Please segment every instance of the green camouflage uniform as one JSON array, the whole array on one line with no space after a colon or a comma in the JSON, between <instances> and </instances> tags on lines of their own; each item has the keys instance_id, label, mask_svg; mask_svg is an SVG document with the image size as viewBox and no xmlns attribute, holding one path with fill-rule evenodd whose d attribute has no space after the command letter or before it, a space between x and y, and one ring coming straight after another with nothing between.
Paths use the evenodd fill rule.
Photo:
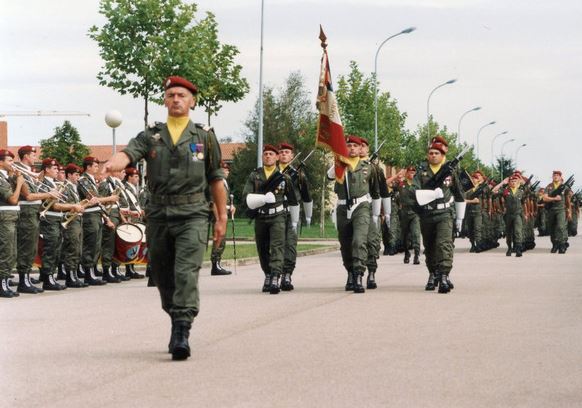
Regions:
<instances>
[{"instance_id":1,"label":"green camouflage uniform","mask_svg":"<svg viewBox=\"0 0 582 408\"><path fill-rule=\"evenodd\" d=\"M7 200L13 195L15 186L13 178L9 178L3 171L0 175L0 281L9 278L16 261L16 225L19 214L19 206L10 205Z\"/></svg>"},{"instance_id":2,"label":"green camouflage uniform","mask_svg":"<svg viewBox=\"0 0 582 408\"><path fill-rule=\"evenodd\" d=\"M571 193L572 193L570 189L565 189L560 195L562 199L556 202L550 202L546 203L545 207L547 211L547 217L546 221L547 225L547 229L554 247L559 248L565 248L568 240L567 230L566 209L569 206ZM545 190L545 192L549 197L555 189L554 184L550 183Z\"/></svg>"}]
</instances>

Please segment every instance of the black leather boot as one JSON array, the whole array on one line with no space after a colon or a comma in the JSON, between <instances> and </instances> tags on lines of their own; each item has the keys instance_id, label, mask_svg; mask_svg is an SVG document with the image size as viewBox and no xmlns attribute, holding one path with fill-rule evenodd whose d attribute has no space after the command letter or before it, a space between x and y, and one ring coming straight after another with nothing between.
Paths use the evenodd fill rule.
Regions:
<instances>
[{"instance_id":1,"label":"black leather boot","mask_svg":"<svg viewBox=\"0 0 582 408\"><path fill-rule=\"evenodd\" d=\"M287 272L282 275L281 284L281 290L284 291L291 291L295 288L294 287L291 280L291 273Z\"/></svg>"},{"instance_id":2,"label":"black leather boot","mask_svg":"<svg viewBox=\"0 0 582 408\"><path fill-rule=\"evenodd\" d=\"M121 280L115 277L111 271L110 267L104 266L103 267L103 277L102 279L108 283L119 283L122 281Z\"/></svg>"},{"instance_id":3,"label":"black leather boot","mask_svg":"<svg viewBox=\"0 0 582 408\"><path fill-rule=\"evenodd\" d=\"M565 254L566 252L567 247L566 244L559 244L558 247L558 253L561 254Z\"/></svg>"},{"instance_id":4,"label":"black leather boot","mask_svg":"<svg viewBox=\"0 0 582 408\"><path fill-rule=\"evenodd\" d=\"M11 290L8 284L8 278L1 278L0 281L0 297L3 298L9 298L18 297L19 293Z\"/></svg>"},{"instance_id":5,"label":"black leather boot","mask_svg":"<svg viewBox=\"0 0 582 408\"><path fill-rule=\"evenodd\" d=\"M472 241L471 243L471 247L469 252L471 253L475 253L476 251L476 247L475 242Z\"/></svg>"},{"instance_id":6,"label":"black leather boot","mask_svg":"<svg viewBox=\"0 0 582 408\"><path fill-rule=\"evenodd\" d=\"M82 279L86 278L85 277L85 274L83 270L83 269L80 264L77 267L76 274L77 278Z\"/></svg>"},{"instance_id":7,"label":"black leather boot","mask_svg":"<svg viewBox=\"0 0 582 408\"><path fill-rule=\"evenodd\" d=\"M59 262L57 269L57 273L56 280L66 280L67 276L64 268L64 264L60 263Z\"/></svg>"},{"instance_id":8,"label":"black leather boot","mask_svg":"<svg viewBox=\"0 0 582 408\"><path fill-rule=\"evenodd\" d=\"M515 249L516 257L522 257L522 249L521 245L515 245Z\"/></svg>"},{"instance_id":9,"label":"black leather boot","mask_svg":"<svg viewBox=\"0 0 582 408\"><path fill-rule=\"evenodd\" d=\"M397 252L396 247L394 245L390 245L388 249L388 255L390 256L394 256Z\"/></svg>"},{"instance_id":10,"label":"black leather boot","mask_svg":"<svg viewBox=\"0 0 582 408\"><path fill-rule=\"evenodd\" d=\"M353 291L354 289L354 284L353 275L349 270L348 272L347 279L345 287L345 291Z\"/></svg>"},{"instance_id":11,"label":"black leather boot","mask_svg":"<svg viewBox=\"0 0 582 408\"><path fill-rule=\"evenodd\" d=\"M94 276L98 277L102 277L103 275L102 271L98 269L98 265L96 263L93 267Z\"/></svg>"},{"instance_id":12,"label":"black leather boot","mask_svg":"<svg viewBox=\"0 0 582 408\"><path fill-rule=\"evenodd\" d=\"M450 292L450 288L448 278L448 276L444 274L441 274L438 284L439 286L438 293L448 293Z\"/></svg>"},{"instance_id":13,"label":"black leather boot","mask_svg":"<svg viewBox=\"0 0 582 408\"><path fill-rule=\"evenodd\" d=\"M128 276L128 269L129 271L129 277L132 279L142 279L146 277L142 274L138 273L135 269L135 265L133 264L128 264L130 265L126 265L126 276Z\"/></svg>"},{"instance_id":14,"label":"black leather boot","mask_svg":"<svg viewBox=\"0 0 582 408\"><path fill-rule=\"evenodd\" d=\"M414 255L413 264L416 265L420 264L420 258L419 260L420 251L417 249L414 250Z\"/></svg>"},{"instance_id":15,"label":"black leather boot","mask_svg":"<svg viewBox=\"0 0 582 408\"><path fill-rule=\"evenodd\" d=\"M264 293L268 293L270 289L270 277L269 275L265 275L264 284L263 282L262 292Z\"/></svg>"},{"instance_id":16,"label":"black leather boot","mask_svg":"<svg viewBox=\"0 0 582 408\"><path fill-rule=\"evenodd\" d=\"M354 290L353 288L354 293L363 293L365 292L365 288L363 287L362 280L362 276L360 273L356 273L355 271L353 279L354 281Z\"/></svg>"},{"instance_id":17,"label":"black leather boot","mask_svg":"<svg viewBox=\"0 0 582 408\"><path fill-rule=\"evenodd\" d=\"M65 267L66 279L65 283L67 288L80 288L85 287L85 284L84 284L77 279L76 280L76 275L74 271L70 270L66 268Z\"/></svg>"},{"instance_id":18,"label":"black leather boot","mask_svg":"<svg viewBox=\"0 0 582 408\"><path fill-rule=\"evenodd\" d=\"M191 327L191 323L186 321L175 321L172 326L172 338L170 342L171 352L172 356L172 360L183 360L187 359L191 355L188 341Z\"/></svg>"},{"instance_id":19,"label":"black leather boot","mask_svg":"<svg viewBox=\"0 0 582 408\"><path fill-rule=\"evenodd\" d=\"M56 282L53 276L53 274L44 272L42 273L41 274L41 279L43 282L43 289L49 291L60 291L66 289L66 286L60 284Z\"/></svg>"},{"instance_id":20,"label":"black leather boot","mask_svg":"<svg viewBox=\"0 0 582 408\"><path fill-rule=\"evenodd\" d=\"M99 279L97 279L94 273L93 267L83 267L85 278L84 277L84 282L91 286L98 286L105 285L107 282L103 280Z\"/></svg>"},{"instance_id":21,"label":"black leather boot","mask_svg":"<svg viewBox=\"0 0 582 408\"><path fill-rule=\"evenodd\" d=\"M27 273L20 272L19 275L19 281L17 289L17 292L19 293L34 294L41 293L45 290L33 286L30 280L29 274Z\"/></svg>"},{"instance_id":22,"label":"black leather boot","mask_svg":"<svg viewBox=\"0 0 582 408\"><path fill-rule=\"evenodd\" d=\"M451 280L450 279L449 275L448 274L446 277L447 278L447 282L449 286L449 289L452 290L454 289L454 286Z\"/></svg>"},{"instance_id":23,"label":"black leather boot","mask_svg":"<svg viewBox=\"0 0 582 408\"><path fill-rule=\"evenodd\" d=\"M87 287L90 285L85 282L81 280L78 274L80 268L78 264L77 268L71 271L74 277L75 281L80 282L78 283L82 286L79 287Z\"/></svg>"},{"instance_id":24,"label":"black leather boot","mask_svg":"<svg viewBox=\"0 0 582 408\"><path fill-rule=\"evenodd\" d=\"M367 279L367 283L366 288L369 289L375 289L377 288L377 284L375 280L375 271L369 271L368 274Z\"/></svg>"},{"instance_id":25,"label":"black leather boot","mask_svg":"<svg viewBox=\"0 0 582 408\"><path fill-rule=\"evenodd\" d=\"M429 275L428 280L425 286L425 290L427 291L431 291L435 290L436 284L435 280L435 276L434 274L429 272Z\"/></svg>"},{"instance_id":26,"label":"black leather boot","mask_svg":"<svg viewBox=\"0 0 582 408\"><path fill-rule=\"evenodd\" d=\"M212 265L211 274L213 276L232 275L232 272L223 268L220 263L220 259L216 261L212 261Z\"/></svg>"},{"instance_id":27,"label":"black leather boot","mask_svg":"<svg viewBox=\"0 0 582 408\"><path fill-rule=\"evenodd\" d=\"M111 272L113 276L123 282L124 281L129 281L131 278L125 276L119 272L119 265L114 263L112 263L111 268Z\"/></svg>"},{"instance_id":28,"label":"black leather boot","mask_svg":"<svg viewBox=\"0 0 582 408\"><path fill-rule=\"evenodd\" d=\"M557 244L553 244L551 251L551 253L556 253L558 250L558 246Z\"/></svg>"},{"instance_id":29,"label":"black leather boot","mask_svg":"<svg viewBox=\"0 0 582 408\"><path fill-rule=\"evenodd\" d=\"M404 258L403 262L406 264L408 264L410 261L410 257L411 255L409 250L407 249L406 249L404 254Z\"/></svg>"},{"instance_id":30,"label":"black leather boot","mask_svg":"<svg viewBox=\"0 0 582 408\"><path fill-rule=\"evenodd\" d=\"M271 273L270 278L269 294L277 294L280 292L279 281L279 275L274 273Z\"/></svg>"},{"instance_id":31,"label":"black leather boot","mask_svg":"<svg viewBox=\"0 0 582 408\"><path fill-rule=\"evenodd\" d=\"M506 252L506 256L511 256L512 252L512 248L511 244L508 244L508 248Z\"/></svg>"}]
</instances>

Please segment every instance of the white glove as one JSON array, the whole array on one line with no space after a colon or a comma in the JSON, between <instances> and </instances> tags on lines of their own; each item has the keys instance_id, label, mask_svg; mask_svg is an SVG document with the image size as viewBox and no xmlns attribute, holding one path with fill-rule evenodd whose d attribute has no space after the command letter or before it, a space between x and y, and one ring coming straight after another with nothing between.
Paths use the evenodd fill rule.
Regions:
<instances>
[{"instance_id":1,"label":"white glove","mask_svg":"<svg viewBox=\"0 0 582 408\"><path fill-rule=\"evenodd\" d=\"M309 226L311 225L311 218L306 218L306 225Z\"/></svg>"},{"instance_id":2,"label":"white glove","mask_svg":"<svg viewBox=\"0 0 582 408\"><path fill-rule=\"evenodd\" d=\"M444 194L441 188L439 187L434 190L435 194L435 199L437 199L444 198Z\"/></svg>"},{"instance_id":3,"label":"white glove","mask_svg":"<svg viewBox=\"0 0 582 408\"><path fill-rule=\"evenodd\" d=\"M459 233L462 229L462 227L463 219L459 219L457 218L455 222L456 222L456 228Z\"/></svg>"},{"instance_id":4,"label":"white glove","mask_svg":"<svg viewBox=\"0 0 582 408\"><path fill-rule=\"evenodd\" d=\"M376 227L379 227L379 217L377 216L372 216L372 220Z\"/></svg>"},{"instance_id":5,"label":"white glove","mask_svg":"<svg viewBox=\"0 0 582 408\"><path fill-rule=\"evenodd\" d=\"M276 201L276 199L273 193L271 192L269 192L265 194L265 203L269 204L277 202Z\"/></svg>"},{"instance_id":6,"label":"white glove","mask_svg":"<svg viewBox=\"0 0 582 408\"><path fill-rule=\"evenodd\" d=\"M385 218L385 223L388 229L389 227L390 229L390 215L386 215Z\"/></svg>"}]
</instances>

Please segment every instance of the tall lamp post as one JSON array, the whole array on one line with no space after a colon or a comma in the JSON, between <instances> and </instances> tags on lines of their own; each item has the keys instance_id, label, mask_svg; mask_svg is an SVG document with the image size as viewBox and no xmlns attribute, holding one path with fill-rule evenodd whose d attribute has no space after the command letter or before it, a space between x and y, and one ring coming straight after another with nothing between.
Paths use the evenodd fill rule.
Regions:
<instances>
[{"instance_id":1,"label":"tall lamp post","mask_svg":"<svg viewBox=\"0 0 582 408\"><path fill-rule=\"evenodd\" d=\"M427 142L430 146L430 100L434 92L440 88L444 86L449 85L454 83L458 80L456 79L452 79L440 84L434 88L432 90L429 94L427 101L427 134L428 138Z\"/></svg>"},{"instance_id":2,"label":"tall lamp post","mask_svg":"<svg viewBox=\"0 0 582 408\"><path fill-rule=\"evenodd\" d=\"M377 62L379 53L384 44L391 39L400 35L405 34L409 34L417 29L414 27L410 27L396 34L390 36L383 41L379 46L377 50L375 55L374 70L374 108L375 112L374 133L374 142L375 150L377 150L378 144L378 105L377 74Z\"/></svg>"},{"instance_id":3,"label":"tall lamp post","mask_svg":"<svg viewBox=\"0 0 582 408\"><path fill-rule=\"evenodd\" d=\"M517 168L517 164L518 154L519 152L522 148L527 146L528 145L524 143L517 148L515 152L515 158L514 160L516 168Z\"/></svg>"},{"instance_id":4,"label":"tall lamp post","mask_svg":"<svg viewBox=\"0 0 582 408\"><path fill-rule=\"evenodd\" d=\"M105 121L108 126L112 128L112 153L115 154L116 152L116 138L115 129L121 125L122 121L122 116L120 112L116 110L112 110L107 112L105 116Z\"/></svg>"},{"instance_id":5,"label":"tall lamp post","mask_svg":"<svg viewBox=\"0 0 582 408\"><path fill-rule=\"evenodd\" d=\"M468 114L472 112L477 111L481 109L481 107L476 107L474 108L469 110L463 113L460 118L458 124L458 129L457 134L459 146L461 143L461 135L460 131L461 127L461 123L464 117Z\"/></svg>"},{"instance_id":6,"label":"tall lamp post","mask_svg":"<svg viewBox=\"0 0 582 408\"><path fill-rule=\"evenodd\" d=\"M259 80L259 108L257 147L257 167L262 167L262 159L263 137L263 43L264 21L264 0L261 0L261 18L260 41L260 57Z\"/></svg>"},{"instance_id":7,"label":"tall lamp post","mask_svg":"<svg viewBox=\"0 0 582 408\"><path fill-rule=\"evenodd\" d=\"M504 132L499 133L493 137L491 144L491 167L494 168L494 144L496 140L499 136L505 135L509 132L508 131L504 131Z\"/></svg>"},{"instance_id":8,"label":"tall lamp post","mask_svg":"<svg viewBox=\"0 0 582 408\"><path fill-rule=\"evenodd\" d=\"M478 169L480 169L479 150L479 137L482 130L486 127L496 124L496 121L492 121L482 126L479 130L477 134L476 141L476 158L478 162Z\"/></svg>"},{"instance_id":9,"label":"tall lamp post","mask_svg":"<svg viewBox=\"0 0 582 408\"><path fill-rule=\"evenodd\" d=\"M503 154L504 148L507 144L515 141L515 138L512 138L503 143L501 149L501 158L500 162L501 166L500 170L501 180L505 179L504 178L504 152Z\"/></svg>"}]
</instances>

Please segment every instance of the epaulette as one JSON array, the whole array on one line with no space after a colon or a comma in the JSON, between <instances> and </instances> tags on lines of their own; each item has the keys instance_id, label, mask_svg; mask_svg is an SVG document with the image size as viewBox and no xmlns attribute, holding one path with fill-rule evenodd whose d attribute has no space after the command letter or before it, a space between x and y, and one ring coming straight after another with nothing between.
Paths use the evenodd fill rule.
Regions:
<instances>
[{"instance_id":1,"label":"epaulette","mask_svg":"<svg viewBox=\"0 0 582 408\"><path fill-rule=\"evenodd\" d=\"M211 126L199 123L195 123L195 125L196 127L201 129L207 132L211 131L212 130L213 132L213 128Z\"/></svg>"}]
</instances>

